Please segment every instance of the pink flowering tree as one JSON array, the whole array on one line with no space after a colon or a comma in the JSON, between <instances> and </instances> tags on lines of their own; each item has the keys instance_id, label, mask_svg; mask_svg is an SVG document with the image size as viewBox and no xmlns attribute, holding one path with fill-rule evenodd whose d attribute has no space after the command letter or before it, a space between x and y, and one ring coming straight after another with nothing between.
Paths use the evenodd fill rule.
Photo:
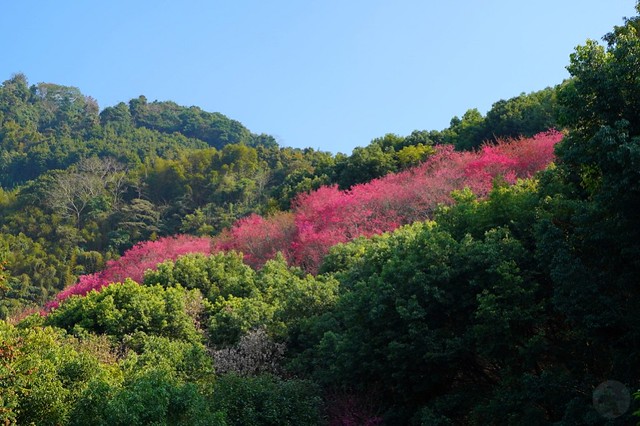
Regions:
<instances>
[{"instance_id":1,"label":"pink flowering tree","mask_svg":"<svg viewBox=\"0 0 640 426\"><path fill-rule=\"evenodd\" d=\"M57 307L60 302L73 295L84 295L93 290L98 291L111 283L124 281L127 277L141 283L145 270L153 269L160 263L166 260L173 260L182 255L189 253L200 253L209 254L211 250L211 239L202 237L196 237L184 235L160 238L155 241L148 241L139 243L126 252L118 259L108 261L104 270L96 273L81 276L76 284L66 288L56 295L55 299L46 305L47 310Z\"/></svg>"},{"instance_id":2,"label":"pink flowering tree","mask_svg":"<svg viewBox=\"0 0 640 426\"><path fill-rule=\"evenodd\" d=\"M225 231L215 239L214 250L221 250L225 251L234 250L242 251L244 256L244 262L255 268L261 266L268 260L273 258L280 251L286 258L290 258L290 245L295 233L294 217L292 213L286 212L280 212L267 218L254 214L237 221L231 229Z\"/></svg>"},{"instance_id":3,"label":"pink flowering tree","mask_svg":"<svg viewBox=\"0 0 640 426\"><path fill-rule=\"evenodd\" d=\"M500 142L494 145L485 145L475 152L456 152L452 146L438 146L432 156L416 167L357 185L346 191L341 191L335 186L324 186L313 192L300 194L292 203L292 211L279 213L265 218L255 214L240 220L231 228L214 239L213 251L235 250L243 253L245 262L257 269L280 251L289 262L315 274L324 256L333 245L351 240L359 236L370 236L393 230L402 225L430 218L439 205L452 203L451 192L468 187L480 198L489 193L496 177L513 184L518 178L528 178L554 160L554 145L563 138L560 132L551 130L532 137ZM173 260L186 253L211 253L211 241L207 238L199 238L184 235L139 243L118 259L108 262L104 271L80 277L76 284L61 291L46 309L54 308L63 300L72 295L83 295L92 290L98 290L113 282L119 282L127 278L140 282L145 271L166 260Z\"/></svg>"},{"instance_id":4,"label":"pink flowering tree","mask_svg":"<svg viewBox=\"0 0 640 426\"><path fill-rule=\"evenodd\" d=\"M452 203L451 192L468 187L480 198L489 193L497 177L512 185L519 178L529 178L554 160L554 145L562 139L562 133L552 130L532 137L500 142L494 145L485 145L475 152L456 152L452 146L439 146L429 159L416 167L354 186L346 191L341 191L335 186L326 186L309 193L300 194L292 203L292 212L265 218L254 215L239 221L225 234L216 240L215 250L239 250L253 267L259 267L279 250L288 260L310 272L315 273L328 249L335 244L348 241L360 236L369 236L393 230L402 225L430 218L439 205Z\"/></svg>"}]
</instances>

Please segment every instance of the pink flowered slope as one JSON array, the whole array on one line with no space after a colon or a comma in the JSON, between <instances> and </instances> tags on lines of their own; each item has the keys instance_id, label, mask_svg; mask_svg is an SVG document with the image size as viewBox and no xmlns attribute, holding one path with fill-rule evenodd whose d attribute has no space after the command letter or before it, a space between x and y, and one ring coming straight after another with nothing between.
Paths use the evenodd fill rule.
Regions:
<instances>
[{"instance_id":1,"label":"pink flowered slope","mask_svg":"<svg viewBox=\"0 0 640 426\"><path fill-rule=\"evenodd\" d=\"M148 269L153 269L160 263L166 260L173 260L182 255L189 253L203 253L207 254L211 252L211 239L182 235L158 239L154 241L149 241L138 243L118 259L107 262L105 269L97 273L81 276L76 284L66 288L58 294L55 299L46 305L47 310L57 307L61 301L73 295L84 295L93 290L99 290L113 282L120 282L129 277L137 282L141 282L144 272Z\"/></svg>"},{"instance_id":2,"label":"pink flowered slope","mask_svg":"<svg viewBox=\"0 0 640 426\"><path fill-rule=\"evenodd\" d=\"M292 257L289 249L296 232L295 217L291 212L279 212L267 218L254 214L237 221L231 229L223 232L216 240L215 250L220 251L234 250L238 247L242 247L245 262L251 265L262 265L268 260L273 258L279 250L288 258Z\"/></svg>"},{"instance_id":3,"label":"pink flowered slope","mask_svg":"<svg viewBox=\"0 0 640 426\"><path fill-rule=\"evenodd\" d=\"M501 142L496 145L486 145L476 152L455 152L452 146L438 146L435 154L422 164L411 169L355 186L347 191L341 191L335 186L326 186L310 193L300 194L293 202L291 212L282 212L266 218L254 214L241 220L214 240L214 250L234 250L243 252L247 263L258 268L280 251L292 263L312 273L317 272L323 257L333 245L351 240L359 236L369 236L393 230L402 225L430 218L438 205L452 203L451 191L468 187L480 197L486 196L491 189L493 180L498 176L512 184L519 178L528 178L554 160L553 148L562 138L561 132L549 131L530 138ZM77 283L60 292L53 301L46 305L46 309L56 308L61 301L73 295L84 295L93 290L99 290L110 283L123 281L126 277L140 282L145 271L166 260L174 260L181 255L194 252L207 254L211 252L211 239L180 235L137 244L119 259L109 261L104 271L80 277Z\"/></svg>"},{"instance_id":4,"label":"pink flowered slope","mask_svg":"<svg viewBox=\"0 0 640 426\"><path fill-rule=\"evenodd\" d=\"M245 261L255 267L259 267L277 251L281 251L289 261L312 273L316 272L323 257L330 247L338 243L349 241L359 236L369 236L393 230L402 225L430 218L438 205L452 203L451 192L467 187L480 197L486 196L491 189L495 178L499 177L512 184L519 178L530 178L536 172L545 168L554 158L554 145L562 139L562 133L552 130L533 137L501 142L495 145L486 145L476 152L455 152L452 146L438 146L435 154L422 164L409 170L387 176L353 187L347 191L341 191L335 186L323 187L313 192L299 195L294 201L292 207L293 216L265 218L255 215L237 222L231 229L218 237L215 243L215 250L236 250L245 253Z\"/></svg>"}]
</instances>

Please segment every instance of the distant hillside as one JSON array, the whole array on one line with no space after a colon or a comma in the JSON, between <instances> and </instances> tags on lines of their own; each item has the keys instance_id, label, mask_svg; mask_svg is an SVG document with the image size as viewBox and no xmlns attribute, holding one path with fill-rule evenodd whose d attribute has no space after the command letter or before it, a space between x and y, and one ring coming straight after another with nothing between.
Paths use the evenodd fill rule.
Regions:
<instances>
[{"instance_id":1,"label":"distant hillside","mask_svg":"<svg viewBox=\"0 0 640 426\"><path fill-rule=\"evenodd\" d=\"M276 142L272 137L258 136L253 134L238 121L233 120L218 112L207 112L195 106L189 107L180 106L173 102L169 101L162 102L156 101L149 103L144 95L134 99L130 100L128 106L122 102L115 106L105 108L100 114L100 121L103 126L114 124L122 126L129 126L142 127L168 134L179 133L189 138L197 139L205 142L210 146L219 149L228 144L241 143L249 145L260 145L275 146Z\"/></svg>"},{"instance_id":2,"label":"distant hillside","mask_svg":"<svg viewBox=\"0 0 640 426\"><path fill-rule=\"evenodd\" d=\"M228 118L222 114L206 112L196 107L183 107L171 102L148 102L144 96L104 109L101 113L95 99L82 93L78 88L49 83L29 85L25 74L16 74L0 85L0 186L10 188L36 178L48 170L65 169L83 158L92 156L113 157L126 164L140 163L151 157L175 158L182 150L212 147L220 149L229 144L239 143L252 146L278 146L272 136L253 134L239 122Z\"/></svg>"}]
</instances>

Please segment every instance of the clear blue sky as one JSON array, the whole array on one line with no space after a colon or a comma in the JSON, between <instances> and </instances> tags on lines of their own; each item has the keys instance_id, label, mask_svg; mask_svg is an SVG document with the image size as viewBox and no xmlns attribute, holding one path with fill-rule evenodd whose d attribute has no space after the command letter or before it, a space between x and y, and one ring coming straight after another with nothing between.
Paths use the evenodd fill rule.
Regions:
<instances>
[{"instance_id":1,"label":"clear blue sky","mask_svg":"<svg viewBox=\"0 0 640 426\"><path fill-rule=\"evenodd\" d=\"M386 133L407 134L414 130L439 130L448 126L451 118L475 107L485 114L493 102L555 85L568 77L565 67L574 48L588 38L599 39L627 16L635 16L635 0L323 0L315 1L275 0L181 1L143 0L76 1L66 0L17 0L3 3L0 13L0 35L1 39L0 82L17 72L26 73L30 83L48 82L77 87L85 94L97 99L101 108L145 94L149 100L172 100L185 106L196 105L208 111L218 111L245 124L252 132L273 134L281 145L350 153L352 149Z\"/></svg>"}]
</instances>

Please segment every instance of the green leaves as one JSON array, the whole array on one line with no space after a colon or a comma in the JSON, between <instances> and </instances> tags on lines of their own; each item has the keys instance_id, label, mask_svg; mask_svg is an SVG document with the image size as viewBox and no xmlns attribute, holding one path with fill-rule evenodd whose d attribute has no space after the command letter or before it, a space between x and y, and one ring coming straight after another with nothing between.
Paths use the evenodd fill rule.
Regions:
<instances>
[{"instance_id":1,"label":"green leaves","mask_svg":"<svg viewBox=\"0 0 640 426\"><path fill-rule=\"evenodd\" d=\"M320 382L354 386L358 389L384 388L385 400L398 407L410 410L430 399L434 393L456 392L455 382L476 377L478 390L491 383L489 378L477 379L484 374L482 365L486 363L505 363L516 366L522 354L516 349L530 338L540 310L537 287L522 270L527 253L505 228L490 229L478 240L468 234L457 240L435 223L425 223L402 228L387 237L352 243L354 247L364 246L364 253L337 275L345 291L330 314L334 321L321 320L325 327L318 330L306 329L316 337L313 374Z\"/></svg>"},{"instance_id":2,"label":"green leaves","mask_svg":"<svg viewBox=\"0 0 640 426\"><path fill-rule=\"evenodd\" d=\"M99 293L91 292L85 297L73 297L67 300L58 308L53 310L47 317L47 324L54 325L79 335L87 332L102 333L121 339L126 335L138 332L150 333L191 342L199 342L202 336L196 329L192 318L187 315L185 309L188 293L181 287L163 289L161 286L141 286L130 280L123 283L108 286Z\"/></svg>"},{"instance_id":3,"label":"green leaves","mask_svg":"<svg viewBox=\"0 0 640 426\"><path fill-rule=\"evenodd\" d=\"M317 388L309 382L296 380L285 381L274 377L264 376L253 378L243 378L233 375L225 375L218 379L215 388L215 398L213 408L226 413L226 420L230 425L247 426L272 425L318 425L321 421L319 408L320 400Z\"/></svg>"},{"instance_id":4,"label":"green leaves","mask_svg":"<svg viewBox=\"0 0 640 426\"><path fill-rule=\"evenodd\" d=\"M49 425L66 424L70 417L70 412L74 404L92 380L105 379L111 375L109 369L99 363L96 357L85 348L78 346L74 347L59 330L48 328L32 328L20 330L0 321L0 385L3 390L0 394L0 419L8 424L15 421L19 424L36 424Z\"/></svg>"},{"instance_id":5,"label":"green leaves","mask_svg":"<svg viewBox=\"0 0 640 426\"><path fill-rule=\"evenodd\" d=\"M181 257L174 262L166 262L158 266L157 270L147 272L144 282L148 285L160 284L167 288L183 285L188 288L198 290L208 299L205 307L206 323L210 340L215 345L232 344L251 329L266 326L269 333L281 339L285 339L290 331L296 329L300 321L308 317L322 313L335 304L338 283L333 278L305 275L300 269L289 267L282 256L267 262L258 273L242 262L242 256L233 252L214 254L210 256L196 255L188 255Z\"/></svg>"}]
</instances>

